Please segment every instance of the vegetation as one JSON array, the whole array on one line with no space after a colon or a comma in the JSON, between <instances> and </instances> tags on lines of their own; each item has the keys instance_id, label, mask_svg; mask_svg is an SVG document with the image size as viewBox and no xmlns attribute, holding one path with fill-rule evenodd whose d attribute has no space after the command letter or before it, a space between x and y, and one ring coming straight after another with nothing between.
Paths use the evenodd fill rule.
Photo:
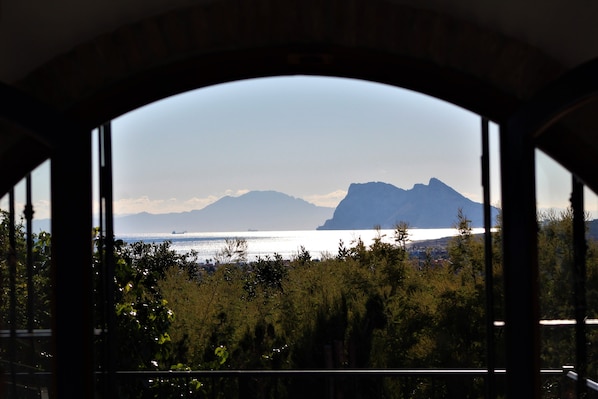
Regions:
<instances>
[{"instance_id":1,"label":"vegetation","mask_svg":"<svg viewBox=\"0 0 598 399\"><path fill-rule=\"evenodd\" d=\"M15 227L11 226L11 221L7 212L0 210L0 330L5 334L13 334L16 330L49 329L51 325L50 305L50 262L51 258L50 243L50 234L42 232L34 237L30 261L27 262L26 240L24 234L24 227L21 222L17 221ZM37 370L49 370L51 362L51 347L49 337L39 337L29 340L4 340L0 346L0 372L29 372ZM9 234L14 230L14 235Z\"/></svg>"},{"instance_id":2,"label":"vegetation","mask_svg":"<svg viewBox=\"0 0 598 399\"><path fill-rule=\"evenodd\" d=\"M396 224L392 243L387 242L378 228L378 235L369 245L359 239L347 244L340 241L337 255L316 261L304 247L289 261L276 254L248 262L244 240L233 239L219 252L217 265L200 264L195 253L178 254L170 247L171 243L115 242L114 309L117 348L116 365L119 370L170 370L343 369L484 368L486 363L484 244L481 236L472 235L471 222L459 211L455 225L458 232L442 254L428 251L418 257L409 251L408 224ZM340 377L332 379L308 376L297 378L239 378L237 382L222 378L151 378L118 385L119 398L181 397L192 398L215 397L320 397L333 391L344 397L423 398L483 397L484 379L456 375L444 377L354 378ZM540 215L539 247L542 318L573 318L572 286L571 212ZM24 233L21 225L17 226L17 258L9 254L7 215L3 213L0 233L2 296L1 308L5 327L14 320L22 327L27 321ZM49 234L34 236L34 328L48 328ZM557 368L575 362L574 330L557 327L542 330L542 367ZM492 260L495 282L495 317L502 318L502 283L501 234L499 225L493 236ZM594 241L588 242L587 267L588 309L598 309L597 247ZM546 397L557 397L559 380L548 380L545 387ZM103 255L98 244L94 267L100 277ZM38 370L49 369L40 355L32 366ZM589 344L595 345L598 338L593 330L588 332ZM504 345L499 328L494 332L498 347ZM497 350L498 367L504 367L501 350ZM2 358L9 358L7 345L2 346ZM597 372L595 363L587 365L592 376ZM38 347L37 354L48 353L47 347ZM98 306L97 323L104 322ZM18 306L10 308L12 294ZM16 259L14 267L4 259ZM18 360L31 365L28 359Z\"/></svg>"}]
</instances>

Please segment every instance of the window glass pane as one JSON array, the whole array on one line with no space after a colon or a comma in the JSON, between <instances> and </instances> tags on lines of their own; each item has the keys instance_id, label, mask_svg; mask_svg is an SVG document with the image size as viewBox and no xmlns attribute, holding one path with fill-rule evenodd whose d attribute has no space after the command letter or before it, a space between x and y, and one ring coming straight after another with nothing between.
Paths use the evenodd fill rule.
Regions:
<instances>
[{"instance_id":1,"label":"window glass pane","mask_svg":"<svg viewBox=\"0 0 598 399\"><path fill-rule=\"evenodd\" d=\"M573 233L573 215L570 200L572 189L572 178L570 173L543 152L536 150L536 185L539 232L538 237L538 253L541 332L541 361L544 368L558 369L565 365L575 365L575 303Z\"/></svg>"},{"instance_id":2,"label":"window glass pane","mask_svg":"<svg viewBox=\"0 0 598 399\"><path fill-rule=\"evenodd\" d=\"M117 264L133 263L130 271L139 271L135 287L117 288L117 307L134 304L133 309L153 309L160 315L171 313L176 316L165 327L172 344L184 352L176 362L192 369L205 367L240 369L356 367L379 368L447 367L484 368L486 360L484 256L481 168L481 117L425 95L375 83L324 77L284 77L228 83L175 96L138 109L113 121L115 238L124 240ZM439 389L457 396L484 394L482 377L452 376L442 382L400 377L388 382L383 389L431 396ZM490 159L492 224L496 224L500 206L498 126L490 124ZM128 358L118 358L119 368L153 367L168 369L170 359L147 366L140 352L131 352ZM137 345L154 351L153 336L131 334L132 329L121 331L120 342L134 339ZM303 213L295 201L329 212L308 220L307 215L291 223L286 216ZM408 207L417 217L404 221L401 204L384 202L396 197L409 198ZM336 212L352 200L359 204L346 213L358 221L337 216ZM271 201L265 212L245 196L259 194L262 201ZM494 269L500 282L500 241L496 240ZM392 206L394 214L381 219L367 218ZM407 236L396 237L399 222L407 222ZM130 313L123 318L123 327L139 318ZM141 302L160 298L166 300L141 307ZM156 251L137 243L166 246ZM359 383L358 391L366 396L367 383ZM281 213L276 213L281 196L286 201ZM293 382L284 389L308 389ZM331 220L341 224L320 230Z\"/></svg>"},{"instance_id":3,"label":"window glass pane","mask_svg":"<svg viewBox=\"0 0 598 399\"><path fill-rule=\"evenodd\" d=\"M587 280L585 286L586 290L587 312L586 336L588 343L586 346L587 351L588 367L587 374L590 379L598 382L598 371L596 362L591 359L597 359L598 353L598 253L598 195L587 187L584 191L584 200L585 210L588 220L588 229L586 235L587 242L586 265L586 272Z\"/></svg>"},{"instance_id":4,"label":"window glass pane","mask_svg":"<svg viewBox=\"0 0 598 399\"><path fill-rule=\"evenodd\" d=\"M8 213L2 215L1 237L0 280L2 295L0 302L0 358L4 361L0 366L0 373L14 373L11 392L17 392L17 395L28 395L36 390L47 392L50 385L52 366L51 324L50 255L50 243L49 239L50 223L49 161L46 161L31 172L31 201L33 208L32 231L32 257L28 259L27 240L27 223L25 217L25 206L27 202L27 190L26 177L14 187L15 235L16 252L14 258L8 255L9 235ZM0 208L4 213L10 210L10 199L8 193L0 201Z\"/></svg>"}]
</instances>

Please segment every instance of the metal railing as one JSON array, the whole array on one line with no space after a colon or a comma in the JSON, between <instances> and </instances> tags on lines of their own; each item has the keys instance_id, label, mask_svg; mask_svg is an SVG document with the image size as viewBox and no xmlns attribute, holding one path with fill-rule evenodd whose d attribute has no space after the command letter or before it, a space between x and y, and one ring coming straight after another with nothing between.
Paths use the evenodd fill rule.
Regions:
<instances>
[{"instance_id":1,"label":"metal railing","mask_svg":"<svg viewBox=\"0 0 598 399\"><path fill-rule=\"evenodd\" d=\"M489 370L482 368L419 368L415 369L318 369L296 370L200 370L178 371L117 371L116 376L118 383L127 384L135 380L141 380L146 383L158 380L165 384L177 380L189 381L193 379L201 380L205 382L211 381L211 389L203 397L217 397L221 394L218 390L219 380L224 380L223 384L229 386L232 384L238 387L244 387L243 380L262 380L319 379L328 383L327 388L322 397L333 398L335 394L333 387L340 390L333 382L337 381L354 383L360 379L369 378L380 384L386 378L401 379L405 380L415 378L429 381L458 377L478 378L485 378L489 376ZM20 372L16 373L17 381L11 383L9 372L5 376L5 383L9 385L16 383L19 391L35 392L35 396L43 399L48 398L48 387L51 381L52 372ZM566 390L566 380L577 381L578 375L571 366L564 366L560 369L544 369L540 370L542 377L563 377L562 390ZM586 380L588 388L598 393L598 383L591 380ZM252 397L248 392L239 390L237 398ZM501 368L493 371L498 376L506 376L506 370ZM33 376L41 383L36 386ZM102 378L102 373L98 372L97 377ZM381 392L378 397L382 397Z\"/></svg>"},{"instance_id":2,"label":"metal railing","mask_svg":"<svg viewBox=\"0 0 598 399\"><path fill-rule=\"evenodd\" d=\"M285 397L278 389L283 391L285 387L295 387L299 384L318 384L317 397L333 399L339 397L349 398L358 397L367 390L367 398L407 397L446 398L448 393L442 389L451 381L461 386L478 380L478 393L483 395L484 390L483 386L491 379L498 379L492 385L495 390L504 392L506 370L502 368L490 371L484 368L418 368L416 369L317 369L295 370L200 370L178 371L116 371L116 380L122 384L129 384L135 381L144 381L146 385L172 384L178 382L186 386L192 380L202 381L206 389L202 397L211 398L223 397L240 399L258 397ZM557 390L557 397L563 397L572 390L566 382L572 371L568 368L539 370L543 379L552 379L551 390ZM269 394L267 388L258 395L248 389L252 386L270 387ZM409 391L408 397L397 392L407 387ZM391 384L384 385L387 380L392 380Z\"/></svg>"},{"instance_id":3,"label":"metal railing","mask_svg":"<svg viewBox=\"0 0 598 399\"><path fill-rule=\"evenodd\" d=\"M566 377L574 381L578 381L579 376L577 375L579 374L574 371L573 372L573 367L569 368L565 366L564 368L565 374L566 372ZM586 379L586 386L592 390L596 392L598 392L598 382L594 381L590 379Z\"/></svg>"}]
</instances>

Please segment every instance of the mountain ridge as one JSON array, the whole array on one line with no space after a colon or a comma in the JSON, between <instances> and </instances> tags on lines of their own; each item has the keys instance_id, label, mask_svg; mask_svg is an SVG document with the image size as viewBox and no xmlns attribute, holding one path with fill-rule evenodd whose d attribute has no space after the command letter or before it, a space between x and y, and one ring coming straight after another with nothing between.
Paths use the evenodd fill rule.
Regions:
<instances>
[{"instance_id":1,"label":"mountain ridge","mask_svg":"<svg viewBox=\"0 0 598 399\"><path fill-rule=\"evenodd\" d=\"M457 220L458 211L462 210L464 214L471 222L472 227L483 227L483 204L472 201L438 179L433 177L429 181L428 185L417 183L409 190L402 189L390 184L381 182L357 183L352 183L349 188L347 196L337 206L331 219L326 220L324 224L318 227L318 230L327 230L366 229L378 226L384 229L390 229L400 222L406 222L411 228L453 228ZM492 220L496 219L499 211L497 207L491 207Z\"/></svg>"},{"instance_id":2,"label":"mountain ridge","mask_svg":"<svg viewBox=\"0 0 598 399\"><path fill-rule=\"evenodd\" d=\"M226 196L211 204L201 209L177 213L140 215L136 214L125 216L115 217L115 230L118 234L168 232L180 231L209 232L257 230L308 230L315 229L321 221L332 215L335 208L321 207L277 191L267 190L263 191L251 191L238 197Z\"/></svg>"},{"instance_id":3,"label":"mountain ridge","mask_svg":"<svg viewBox=\"0 0 598 399\"><path fill-rule=\"evenodd\" d=\"M155 214L144 212L114 217L115 234L157 233L166 234L173 232L211 232L261 230L330 230L371 229L378 226L382 228L394 228L397 222L406 222L412 228L437 228L454 227L459 209L472 221L472 227L483 227L483 205L465 197L438 179L432 177L427 184L417 183L410 189L403 189L384 182L351 183L345 197L336 208L319 206L283 193L271 190L251 191L238 197L226 196L201 209L175 213ZM49 220L34 220L34 231L49 231ZM492 206L493 223L499 210Z\"/></svg>"}]
</instances>

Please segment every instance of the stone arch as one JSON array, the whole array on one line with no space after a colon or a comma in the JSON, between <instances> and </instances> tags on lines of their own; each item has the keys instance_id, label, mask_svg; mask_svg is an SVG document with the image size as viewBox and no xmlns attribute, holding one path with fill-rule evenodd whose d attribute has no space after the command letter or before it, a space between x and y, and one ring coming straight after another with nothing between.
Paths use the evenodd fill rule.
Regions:
<instances>
[{"instance_id":1,"label":"stone arch","mask_svg":"<svg viewBox=\"0 0 598 399\"><path fill-rule=\"evenodd\" d=\"M91 128L145 104L182 92L212 84L241 79L275 75L308 74L358 78L390 84L432 95L498 121L509 115L520 103L562 72L563 67L536 49L476 26L434 12L380 0L311 0L294 2L291 8L288 3L270 0L243 1L221 0L168 11L123 27L82 44L45 64L17 83L20 89L57 109L87 128Z\"/></svg>"},{"instance_id":2,"label":"stone arch","mask_svg":"<svg viewBox=\"0 0 598 399\"><path fill-rule=\"evenodd\" d=\"M71 137L78 132L87 132L105 122L140 106L188 90L233 80L274 75L311 74L358 78L404 87L448 101L498 122L504 122L520 105L561 74L565 68L542 52L528 45L447 15L386 0L214 0L161 13L122 27L83 43L46 63L14 84L24 93L57 111L75 124L79 130L58 131L61 146L55 154L58 164L53 173L53 195L68 194L71 202L53 200L53 261L57 268L56 281L86 281L86 270L67 266L92 263L89 242L91 206L89 159L76 150L90 148L90 141L82 135ZM83 334L88 321L80 321L75 329L65 323L75 297L82 315L91 307L88 286L69 287L54 286L57 314L57 385L61 392L91 392L92 365L87 360L92 347ZM515 222L506 234L525 230L525 240L520 242L518 233L512 235L509 267L517 273L533 266L534 240L535 224L517 220L532 202L533 193L528 184L531 179L520 178L511 186L522 189L527 196L522 206L517 203L509 217ZM520 369L510 376L518 393L533 391L536 368L533 336L529 334L507 349L509 354L523 357ZM511 292L516 325L526 333L534 331L533 318L526 318L526 311L533 311L537 290L521 284L523 290ZM44 147L34 154L28 153L22 164L5 168L14 177L22 177L52 151ZM33 141L20 134L6 151L27 152ZM73 165L86 167L75 179L63 179L59 172L72 170ZM71 141L76 151L70 152L63 143ZM72 364L82 365L73 376Z\"/></svg>"}]
</instances>

